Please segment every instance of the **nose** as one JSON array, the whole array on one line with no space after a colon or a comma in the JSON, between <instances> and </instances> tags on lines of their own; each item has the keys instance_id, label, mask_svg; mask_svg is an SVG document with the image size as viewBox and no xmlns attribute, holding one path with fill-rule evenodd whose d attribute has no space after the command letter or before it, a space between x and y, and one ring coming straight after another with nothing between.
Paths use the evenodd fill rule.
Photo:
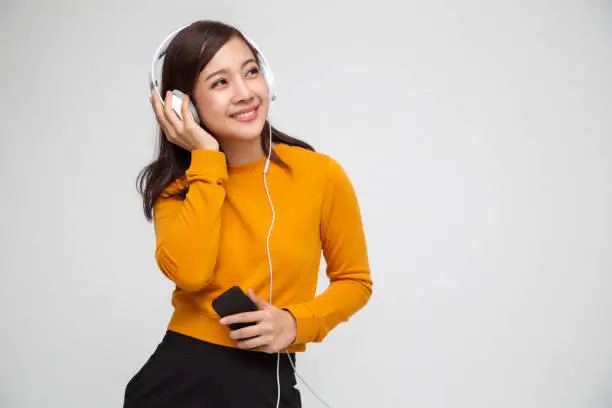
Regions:
<instances>
[{"instance_id":1,"label":"nose","mask_svg":"<svg viewBox=\"0 0 612 408\"><path fill-rule=\"evenodd\" d=\"M253 94L250 89L247 83L241 78L234 81L234 103L237 103L245 101L249 101L253 98Z\"/></svg>"}]
</instances>

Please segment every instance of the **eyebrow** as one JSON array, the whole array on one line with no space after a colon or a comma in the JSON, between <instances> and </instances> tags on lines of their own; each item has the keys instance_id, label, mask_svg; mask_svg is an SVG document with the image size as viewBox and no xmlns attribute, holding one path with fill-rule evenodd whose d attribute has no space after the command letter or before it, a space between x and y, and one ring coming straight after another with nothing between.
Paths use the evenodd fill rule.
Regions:
<instances>
[{"instance_id":1,"label":"eyebrow","mask_svg":"<svg viewBox=\"0 0 612 408\"><path fill-rule=\"evenodd\" d=\"M222 73L226 73L228 70L224 68L225 69L221 69L210 74L205 78L205 82L207 81L214 76L219 74ZM241 69L242 68L244 68L244 66L252 62L258 63L257 62L254 58L251 58L242 63Z\"/></svg>"}]
</instances>

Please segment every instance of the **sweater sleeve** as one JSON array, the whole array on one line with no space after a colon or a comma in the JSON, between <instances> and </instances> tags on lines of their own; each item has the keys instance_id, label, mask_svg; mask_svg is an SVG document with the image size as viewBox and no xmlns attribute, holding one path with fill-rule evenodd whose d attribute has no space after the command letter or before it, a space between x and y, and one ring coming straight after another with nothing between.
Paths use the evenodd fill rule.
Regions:
<instances>
[{"instance_id":1,"label":"sweater sleeve","mask_svg":"<svg viewBox=\"0 0 612 408\"><path fill-rule=\"evenodd\" d=\"M189 189L185 198L159 198L154 207L154 226L156 238L155 259L161 271L180 288L187 291L197 291L205 287L211 279L217 258L221 223L221 208L225 199L225 191L224 184L228 177L225 156L222 152L211 150L192 150L191 155L191 163L185 174L185 179Z\"/></svg>"},{"instance_id":2,"label":"sweater sleeve","mask_svg":"<svg viewBox=\"0 0 612 408\"><path fill-rule=\"evenodd\" d=\"M330 166L322 203L321 234L324 255L327 265L326 273L329 278L330 283L327 289L310 301L285 307L295 318L297 325L297 335L294 343L321 342L335 326L346 321L367 303L372 293L372 283L361 213L353 186L344 170L334 159L330 158Z\"/></svg>"}]
</instances>

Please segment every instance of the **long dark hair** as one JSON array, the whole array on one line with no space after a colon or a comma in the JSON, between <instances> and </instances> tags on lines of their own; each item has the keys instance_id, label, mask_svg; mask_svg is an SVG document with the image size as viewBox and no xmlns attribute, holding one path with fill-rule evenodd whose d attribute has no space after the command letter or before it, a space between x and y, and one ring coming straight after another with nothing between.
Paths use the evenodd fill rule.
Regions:
<instances>
[{"instance_id":1,"label":"long dark hair","mask_svg":"<svg viewBox=\"0 0 612 408\"><path fill-rule=\"evenodd\" d=\"M176 89L190 95L200 73L224 44L232 38L237 37L242 38L256 56L255 51L238 29L224 23L208 20L201 20L193 23L178 33L169 44L163 63L161 90L161 95L165 95L168 90ZM169 192L164 191L176 179L183 178L191 162L191 153L177 145L168 141L164 133L160 128L158 139L158 150L156 159L140 171L137 178L137 189L142 197L145 217L148 221L152 221L152 214L155 202L164 193L163 197L180 197L184 199L188 190L188 186L184 186L177 190ZM307 143L292 137L284 133L272 126L272 143L281 143L302 147L309 150L315 149ZM260 136L262 151L267 152L269 148L269 125L266 121ZM290 168L273 151L270 160L286 169Z\"/></svg>"}]
</instances>

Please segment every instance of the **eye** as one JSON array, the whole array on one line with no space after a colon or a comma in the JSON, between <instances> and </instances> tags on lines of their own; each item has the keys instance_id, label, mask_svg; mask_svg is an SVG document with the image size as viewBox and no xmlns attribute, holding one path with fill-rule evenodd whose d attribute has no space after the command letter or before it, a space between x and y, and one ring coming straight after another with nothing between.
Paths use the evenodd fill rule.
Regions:
<instances>
[{"instance_id":1,"label":"eye","mask_svg":"<svg viewBox=\"0 0 612 408\"><path fill-rule=\"evenodd\" d=\"M253 67L247 71L247 76L250 76L257 75L260 71L258 67Z\"/></svg>"},{"instance_id":2,"label":"eye","mask_svg":"<svg viewBox=\"0 0 612 408\"><path fill-rule=\"evenodd\" d=\"M227 83L225 79L219 79L212 84L211 88L215 88L225 84Z\"/></svg>"}]
</instances>

